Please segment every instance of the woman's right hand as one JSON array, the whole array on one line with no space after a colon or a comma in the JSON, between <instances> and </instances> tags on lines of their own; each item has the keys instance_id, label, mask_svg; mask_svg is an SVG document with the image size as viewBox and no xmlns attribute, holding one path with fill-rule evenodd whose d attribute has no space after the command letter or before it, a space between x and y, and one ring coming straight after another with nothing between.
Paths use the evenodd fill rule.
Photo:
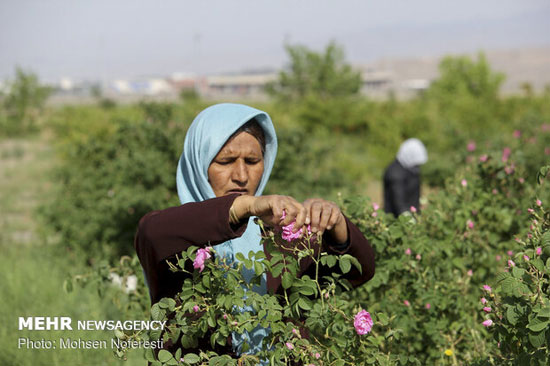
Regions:
<instances>
[{"instance_id":1,"label":"woman's right hand","mask_svg":"<svg viewBox=\"0 0 550 366\"><path fill-rule=\"evenodd\" d=\"M294 228L294 232L298 231L306 222L307 212L306 208L299 202L290 196L275 195L255 196L242 195L236 198L232 207L236 215L240 220L252 216L257 216L269 226L286 226L295 220ZM283 215L283 210L286 214L285 218L281 219Z\"/></svg>"}]
</instances>

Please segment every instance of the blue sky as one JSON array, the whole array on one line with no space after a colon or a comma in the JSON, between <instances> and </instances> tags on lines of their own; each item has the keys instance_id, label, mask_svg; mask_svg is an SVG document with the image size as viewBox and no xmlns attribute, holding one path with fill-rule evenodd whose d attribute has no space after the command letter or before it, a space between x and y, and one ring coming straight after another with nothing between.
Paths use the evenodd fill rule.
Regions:
<instances>
[{"instance_id":1,"label":"blue sky","mask_svg":"<svg viewBox=\"0 0 550 366\"><path fill-rule=\"evenodd\" d=\"M404 1L249 0L188 1L178 0L1 0L0 7L0 80L12 77L16 64L38 73L43 80L54 81L61 77L98 80L120 77L169 75L174 72L211 73L282 67L287 60L283 43L302 44L320 50L332 39L344 47L348 60L355 63L367 62L386 57L413 57L479 50L550 46L550 1L546 0L470 0L454 1L428 0Z\"/></svg>"}]
</instances>

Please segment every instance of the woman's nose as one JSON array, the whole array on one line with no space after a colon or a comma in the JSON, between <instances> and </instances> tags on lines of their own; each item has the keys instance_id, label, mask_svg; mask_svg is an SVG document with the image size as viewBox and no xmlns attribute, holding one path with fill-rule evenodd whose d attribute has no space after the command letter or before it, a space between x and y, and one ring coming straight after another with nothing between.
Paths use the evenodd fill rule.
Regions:
<instances>
[{"instance_id":1,"label":"woman's nose","mask_svg":"<svg viewBox=\"0 0 550 366\"><path fill-rule=\"evenodd\" d=\"M243 184L246 184L248 180L248 172L247 167L244 161L242 161L238 160L234 166L233 172L232 173L232 177L233 181Z\"/></svg>"}]
</instances>

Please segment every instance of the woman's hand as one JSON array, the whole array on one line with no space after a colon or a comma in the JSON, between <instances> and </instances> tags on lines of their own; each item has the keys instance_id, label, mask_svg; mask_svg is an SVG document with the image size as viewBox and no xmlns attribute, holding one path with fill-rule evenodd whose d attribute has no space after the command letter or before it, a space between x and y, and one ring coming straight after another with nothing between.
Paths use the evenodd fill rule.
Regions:
<instances>
[{"instance_id":1,"label":"woman's hand","mask_svg":"<svg viewBox=\"0 0 550 366\"><path fill-rule=\"evenodd\" d=\"M333 202L328 201L318 198L304 200L303 206L305 207L307 214L305 221L306 225L310 223L312 232L322 235L326 230L338 244L345 243L348 239L347 228L344 217L338 205Z\"/></svg>"},{"instance_id":2,"label":"woman's hand","mask_svg":"<svg viewBox=\"0 0 550 366\"><path fill-rule=\"evenodd\" d=\"M306 224L306 217L308 212L304 206L292 197L279 195L255 196L242 195L236 198L232 207L238 219L243 219L252 216L257 216L269 226L286 226L295 220L293 232L297 231ZM283 209L286 213L285 219L281 219L283 215Z\"/></svg>"}]
</instances>

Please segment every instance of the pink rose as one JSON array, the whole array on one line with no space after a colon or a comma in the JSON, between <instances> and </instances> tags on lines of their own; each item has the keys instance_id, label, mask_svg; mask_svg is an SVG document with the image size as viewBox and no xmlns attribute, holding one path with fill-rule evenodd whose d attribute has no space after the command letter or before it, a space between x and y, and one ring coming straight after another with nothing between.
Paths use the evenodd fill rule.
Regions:
<instances>
[{"instance_id":1,"label":"pink rose","mask_svg":"<svg viewBox=\"0 0 550 366\"><path fill-rule=\"evenodd\" d=\"M410 306L410 302L408 300L404 300L403 303L405 306L409 307Z\"/></svg>"},{"instance_id":2,"label":"pink rose","mask_svg":"<svg viewBox=\"0 0 550 366\"><path fill-rule=\"evenodd\" d=\"M467 272L467 274L470 278L471 277L473 276L473 272L470 268Z\"/></svg>"},{"instance_id":3,"label":"pink rose","mask_svg":"<svg viewBox=\"0 0 550 366\"><path fill-rule=\"evenodd\" d=\"M193 310L194 312L198 312L200 310L198 306L196 304L194 307L193 305Z\"/></svg>"},{"instance_id":4,"label":"pink rose","mask_svg":"<svg viewBox=\"0 0 550 366\"><path fill-rule=\"evenodd\" d=\"M483 285L483 289L488 292L490 293L492 290L492 288L491 287L487 285Z\"/></svg>"},{"instance_id":5,"label":"pink rose","mask_svg":"<svg viewBox=\"0 0 550 366\"><path fill-rule=\"evenodd\" d=\"M376 212L374 212L370 215L373 217L377 217L378 213Z\"/></svg>"},{"instance_id":6,"label":"pink rose","mask_svg":"<svg viewBox=\"0 0 550 366\"><path fill-rule=\"evenodd\" d=\"M373 326L373 321L370 314L365 310L362 310L356 314L354 320L354 326L356 331L358 335L364 335L370 332Z\"/></svg>"},{"instance_id":7,"label":"pink rose","mask_svg":"<svg viewBox=\"0 0 550 366\"><path fill-rule=\"evenodd\" d=\"M464 187L468 186L467 185L467 181L466 179L462 179L461 181L461 185Z\"/></svg>"},{"instance_id":8,"label":"pink rose","mask_svg":"<svg viewBox=\"0 0 550 366\"><path fill-rule=\"evenodd\" d=\"M467 145L467 149L470 153L471 152L475 151L476 147L476 143L475 142L471 140Z\"/></svg>"},{"instance_id":9,"label":"pink rose","mask_svg":"<svg viewBox=\"0 0 550 366\"><path fill-rule=\"evenodd\" d=\"M520 184L523 184L525 181L526 180L522 177L521 176L518 180Z\"/></svg>"},{"instance_id":10,"label":"pink rose","mask_svg":"<svg viewBox=\"0 0 550 366\"><path fill-rule=\"evenodd\" d=\"M412 213L416 213L417 211L416 207L412 206L411 205L410 210Z\"/></svg>"},{"instance_id":11,"label":"pink rose","mask_svg":"<svg viewBox=\"0 0 550 366\"><path fill-rule=\"evenodd\" d=\"M408 247L405 251L405 254L410 256L412 253L411 249L409 248Z\"/></svg>"},{"instance_id":12,"label":"pink rose","mask_svg":"<svg viewBox=\"0 0 550 366\"><path fill-rule=\"evenodd\" d=\"M211 256L210 251L211 247L205 247L207 248L202 248L198 249L195 260L194 259L193 266L195 269L199 269L199 273L203 271L205 266L204 263L207 259L211 258Z\"/></svg>"},{"instance_id":13,"label":"pink rose","mask_svg":"<svg viewBox=\"0 0 550 366\"><path fill-rule=\"evenodd\" d=\"M536 254L540 256L542 253L542 249L541 247L537 247L536 250Z\"/></svg>"},{"instance_id":14,"label":"pink rose","mask_svg":"<svg viewBox=\"0 0 550 366\"><path fill-rule=\"evenodd\" d=\"M484 154L480 156L479 161L482 162L486 162L488 159L488 155Z\"/></svg>"},{"instance_id":15,"label":"pink rose","mask_svg":"<svg viewBox=\"0 0 550 366\"><path fill-rule=\"evenodd\" d=\"M530 260L529 256L525 255L523 255L523 259L526 261L529 261Z\"/></svg>"},{"instance_id":16,"label":"pink rose","mask_svg":"<svg viewBox=\"0 0 550 366\"><path fill-rule=\"evenodd\" d=\"M531 208L529 208L527 209L528 213L534 213L534 210Z\"/></svg>"},{"instance_id":17,"label":"pink rose","mask_svg":"<svg viewBox=\"0 0 550 366\"><path fill-rule=\"evenodd\" d=\"M228 316L227 314L223 314L223 319L226 320L227 320Z\"/></svg>"},{"instance_id":18,"label":"pink rose","mask_svg":"<svg viewBox=\"0 0 550 366\"><path fill-rule=\"evenodd\" d=\"M482 297L481 299L481 303L484 304L488 303L487 302L486 298Z\"/></svg>"},{"instance_id":19,"label":"pink rose","mask_svg":"<svg viewBox=\"0 0 550 366\"><path fill-rule=\"evenodd\" d=\"M512 250L508 250L507 253L508 256L512 256L513 255L513 251Z\"/></svg>"},{"instance_id":20,"label":"pink rose","mask_svg":"<svg viewBox=\"0 0 550 366\"><path fill-rule=\"evenodd\" d=\"M513 267L515 266L515 262L511 260L508 260L508 265L509 267Z\"/></svg>"},{"instance_id":21,"label":"pink rose","mask_svg":"<svg viewBox=\"0 0 550 366\"><path fill-rule=\"evenodd\" d=\"M300 228L297 232L293 232L295 220L294 221L287 225L282 227L282 232L281 237L288 242L291 242L301 237L303 233L303 228ZM311 235L311 227L309 224L307 227L308 235ZM286 213L283 209L283 214L281 218L282 221L286 216Z\"/></svg>"},{"instance_id":22,"label":"pink rose","mask_svg":"<svg viewBox=\"0 0 550 366\"><path fill-rule=\"evenodd\" d=\"M495 258L498 262L499 261L501 260L501 256L500 255L496 255Z\"/></svg>"},{"instance_id":23,"label":"pink rose","mask_svg":"<svg viewBox=\"0 0 550 366\"><path fill-rule=\"evenodd\" d=\"M425 306L425 308L429 310L431 308L431 304L430 303L426 303Z\"/></svg>"},{"instance_id":24,"label":"pink rose","mask_svg":"<svg viewBox=\"0 0 550 366\"><path fill-rule=\"evenodd\" d=\"M491 307L484 307L483 310L484 311L487 313L491 312L492 311Z\"/></svg>"},{"instance_id":25,"label":"pink rose","mask_svg":"<svg viewBox=\"0 0 550 366\"><path fill-rule=\"evenodd\" d=\"M467 220L467 226L469 229L473 229L474 228L474 224L471 220Z\"/></svg>"},{"instance_id":26,"label":"pink rose","mask_svg":"<svg viewBox=\"0 0 550 366\"><path fill-rule=\"evenodd\" d=\"M421 256L422 255L418 254L417 253L416 258L419 262L421 260Z\"/></svg>"},{"instance_id":27,"label":"pink rose","mask_svg":"<svg viewBox=\"0 0 550 366\"><path fill-rule=\"evenodd\" d=\"M321 357L320 353L316 352L318 353L315 353L314 357L317 359L319 359Z\"/></svg>"},{"instance_id":28,"label":"pink rose","mask_svg":"<svg viewBox=\"0 0 550 366\"><path fill-rule=\"evenodd\" d=\"M373 208L375 211L379 209L379 205L376 203L372 203Z\"/></svg>"},{"instance_id":29,"label":"pink rose","mask_svg":"<svg viewBox=\"0 0 550 366\"><path fill-rule=\"evenodd\" d=\"M289 342L287 342L285 343L286 347L290 350L293 350L294 348L293 344Z\"/></svg>"},{"instance_id":30,"label":"pink rose","mask_svg":"<svg viewBox=\"0 0 550 366\"><path fill-rule=\"evenodd\" d=\"M513 133L514 138L520 138L521 136L521 131L517 130L516 129Z\"/></svg>"},{"instance_id":31,"label":"pink rose","mask_svg":"<svg viewBox=\"0 0 550 366\"><path fill-rule=\"evenodd\" d=\"M536 205L540 207L541 205L542 207L542 201L539 199L536 200Z\"/></svg>"},{"instance_id":32,"label":"pink rose","mask_svg":"<svg viewBox=\"0 0 550 366\"><path fill-rule=\"evenodd\" d=\"M502 158L502 162L507 162L511 153L511 149L508 147L507 147L503 149Z\"/></svg>"},{"instance_id":33,"label":"pink rose","mask_svg":"<svg viewBox=\"0 0 550 366\"><path fill-rule=\"evenodd\" d=\"M482 324L483 326L488 327L492 326L493 325L493 321L489 319L485 320Z\"/></svg>"}]
</instances>

